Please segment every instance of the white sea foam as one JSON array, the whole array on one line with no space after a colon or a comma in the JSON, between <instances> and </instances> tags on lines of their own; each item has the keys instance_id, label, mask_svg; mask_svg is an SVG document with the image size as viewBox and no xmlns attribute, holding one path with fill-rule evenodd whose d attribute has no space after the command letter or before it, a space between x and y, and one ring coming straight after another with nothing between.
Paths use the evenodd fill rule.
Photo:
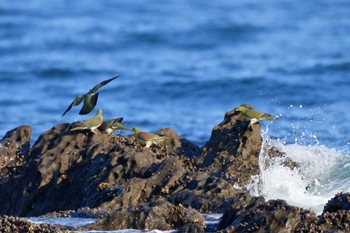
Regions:
<instances>
[{"instance_id":1,"label":"white sea foam","mask_svg":"<svg viewBox=\"0 0 350 233\"><path fill-rule=\"evenodd\" d=\"M281 199L286 200L289 204L314 210L319 213L323 210L323 206L337 193L341 191L346 192L350 191L350 172L348 167L350 166L350 155L346 153L320 145L312 145L306 146L295 143L287 145L275 140L270 140L266 132L263 137L264 141L262 149L259 158L261 174L252 178L250 184L246 187L252 195L258 196L259 195L263 196L267 199ZM297 168L291 169L283 165L284 159L269 159L267 156L267 149L272 145L277 147L280 151L285 152L287 157L298 164Z\"/></svg>"},{"instance_id":2,"label":"white sea foam","mask_svg":"<svg viewBox=\"0 0 350 233\"><path fill-rule=\"evenodd\" d=\"M67 217L57 218L37 217L31 217L27 218L27 220L33 223L39 224L44 223L50 224L57 225L65 226L78 227L90 224L95 222L99 219L93 218L81 218Z\"/></svg>"},{"instance_id":3,"label":"white sea foam","mask_svg":"<svg viewBox=\"0 0 350 233\"><path fill-rule=\"evenodd\" d=\"M103 231L73 231L71 232L88 233L174 233L179 231L173 230L167 231L155 230L147 231L141 230L127 229L123 229L125 230L121 230Z\"/></svg>"},{"instance_id":4,"label":"white sea foam","mask_svg":"<svg viewBox=\"0 0 350 233\"><path fill-rule=\"evenodd\" d=\"M78 227L90 224L95 222L99 219L93 218L78 218L68 217L56 218L36 217L30 217L25 219L33 223L39 224L44 223L56 225L75 227ZM175 230L164 231L158 230L152 230L148 231L129 229L122 229L124 230L103 231L73 231L71 232L88 233L102 233L106 232L111 233L171 233L178 232Z\"/></svg>"}]
</instances>

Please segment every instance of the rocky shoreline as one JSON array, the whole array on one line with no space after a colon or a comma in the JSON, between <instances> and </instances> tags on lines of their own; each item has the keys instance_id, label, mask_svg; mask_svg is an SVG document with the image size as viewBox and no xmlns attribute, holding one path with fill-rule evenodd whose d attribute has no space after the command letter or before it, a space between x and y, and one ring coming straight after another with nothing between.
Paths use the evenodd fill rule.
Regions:
<instances>
[{"instance_id":1,"label":"rocky shoreline","mask_svg":"<svg viewBox=\"0 0 350 233\"><path fill-rule=\"evenodd\" d=\"M0 142L0 228L0 232L56 232L69 230L69 228L39 224L32 224L19 217L40 216L91 216L101 218L98 222L74 230L87 230L150 229L168 230L177 229L182 232L207 232L201 213L224 213L216 231L227 232L350 232L350 193L340 193L329 201L321 215L317 216L314 212L289 205L283 200L266 200L262 197L253 197L246 191L233 189L234 185L242 187L248 184L252 176L259 175L259 156L262 144L259 124L248 126L250 122L233 109L225 114L223 121L213 128L211 136L206 144L200 148L171 129L163 129L157 133L174 138L148 148L130 136L96 134L86 131L69 131L77 124L59 124L41 135L34 144L30 146L31 126L21 126L8 132ZM268 151L270 157L286 157L272 146ZM284 165L292 168L299 165L290 160Z\"/></svg>"}]
</instances>

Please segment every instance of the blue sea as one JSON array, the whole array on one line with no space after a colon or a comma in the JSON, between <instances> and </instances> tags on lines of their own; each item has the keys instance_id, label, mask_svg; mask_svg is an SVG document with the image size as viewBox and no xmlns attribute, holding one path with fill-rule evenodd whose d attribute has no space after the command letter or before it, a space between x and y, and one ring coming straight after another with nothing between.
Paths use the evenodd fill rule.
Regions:
<instances>
[{"instance_id":1,"label":"blue sea","mask_svg":"<svg viewBox=\"0 0 350 233\"><path fill-rule=\"evenodd\" d=\"M40 134L58 124L83 120L94 115L99 107L104 110L104 119L123 117L125 125L130 127L137 126L143 130L153 132L166 127L171 127L178 133L201 146L209 139L212 128L222 121L225 113L243 103L252 104L256 109L280 117L275 122L261 122L265 141L286 152L288 156L304 165L297 172L300 177L286 173L287 187L278 187L275 191L268 182L284 174L279 168L257 178L258 182L248 187L252 193L270 198L283 198L296 205L320 211L320 204L339 191L350 191L350 133L350 1L344 0L276 1L226 0L208 1L192 0L143 1L139 0L121 1L104 0L100 1L36 0L24 1L0 0L0 138L9 130L25 124L33 126L33 144ZM117 75L121 76L100 89L99 100L95 110L87 116L77 115L81 107L74 107L62 118L62 114L77 95L86 93L97 83ZM291 200L297 189L304 186L304 181L310 181L306 192L308 201L298 202L301 194Z\"/></svg>"}]
</instances>

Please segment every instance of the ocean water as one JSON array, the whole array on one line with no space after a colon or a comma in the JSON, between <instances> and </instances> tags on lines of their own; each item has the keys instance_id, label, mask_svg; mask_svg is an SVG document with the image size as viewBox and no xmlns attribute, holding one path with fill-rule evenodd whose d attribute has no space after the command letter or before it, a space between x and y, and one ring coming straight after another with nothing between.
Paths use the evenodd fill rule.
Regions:
<instances>
[{"instance_id":1,"label":"ocean water","mask_svg":"<svg viewBox=\"0 0 350 233\"><path fill-rule=\"evenodd\" d=\"M118 79L101 88L97 108L103 108L105 118L124 117L125 124L130 127L138 126L145 131L156 131L162 128L169 127L201 146L209 139L211 129L223 119L224 113L243 103L251 104L257 109L279 117L278 121L261 123L269 142L275 144L289 156L302 164L299 170L290 172L279 168L267 170L260 179L259 186L251 187L252 192L274 198L283 198L294 204L318 210L328 197L336 192L350 190L348 166L350 153L350 13L350 2L343 0L328 1L324 0L296 1L291 0L273 1L222 0L207 2L195 0L142 1L138 0L122 1L69 1L53 0L49 2L42 0L21 1L1 0L0 5L0 137L13 128L25 124L33 126L33 144L40 134L61 123L79 121L94 115L95 111L87 116L78 115L80 108L75 107L63 117L61 115L77 95L85 93L98 82L120 74ZM280 175L285 176L286 184L296 186L288 189L273 181ZM308 194L320 200L298 202L293 197L307 198ZM301 196L307 187L306 195Z\"/></svg>"}]
</instances>

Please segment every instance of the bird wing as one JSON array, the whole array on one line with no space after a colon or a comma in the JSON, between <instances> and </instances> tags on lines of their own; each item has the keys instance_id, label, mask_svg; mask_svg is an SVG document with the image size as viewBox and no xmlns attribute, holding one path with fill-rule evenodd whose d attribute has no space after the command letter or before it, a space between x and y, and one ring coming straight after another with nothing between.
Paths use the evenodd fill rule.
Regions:
<instances>
[{"instance_id":1,"label":"bird wing","mask_svg":"<svg viewBox=\"0 0 350 233\"><path fill-rule=\"evenodd\" d=\"M114 119L113 123L114 122L122 123L123 119L123 117L118 118Z\"/></svg>"},{"instance_id":2,"label":"bird wing","mask_svg":"<svg viewBox=\"0 0 350 233\"><path fill-rule=\"evenodd\" d=\"M91 112L96 105L97 101L98 101L98 97L99 93L95 93L97 94L90 94L86 95L84 99L84 103L79 113L81 115L85 115Z\"/></svg>"},{"instance_id":3,"label":"bird wing","mask_svg":"<svg viewBox=\"0 0 350 233\"><path fill-rule=\"evenodd\" d=\"M106 130L111 126L114 121L114 119L106 121L105 121L98 127L102 130Z\"/></svg>"},{"instance_id":4,"label":"bird wing","mask_svg":"<svg viewBox=\"0 0 350 233\"><path fill-rule=\"evenodd\" d=\"M74 106L76 106L80 104L83 100L84 99L84 95L79 95L79 96L74 99L74 100L68 107L62 115L63 116Z\"/></svg>"},{"instance_id":5,"label":"bird wing","mask_svg":"<svg viewBox=\"0 0 350 233\"><path fill-rule=\"evenodd\" d=\"M267 120L275 120L278 119L271 116L273 115L266 113L264 113L260 118Z\"/></svg>"},{"instance_id":6,"label":"bird wing","mask_svg":"<svg viewBox=\"0 0 350 233\"><path fill-rule=\"evenodd\" d=\"M75 127L71 129L70 130L70 131L83 130L88 128L85 126L77 126L79 127Z\"/></svg>"},{"instance_id":7,"label":"bird wing","mask_svg":"<svg viewBox=\"0 0 350 233\"><path fill-rule=\"evenodd\" d=\"M102 124L102 120L100 116L97 115L84 121L83 122L86 127L97 127Z\"/></svg>"},{"instance_id":8,"label":"bird wing","mask_svg":"<svg viewBox=\"0 0 350 233\"><path fill-rule=\"evenodd\" d=\"M120 123L116 121L113 123L113 129L118 129L130 131L130 129Z\"/></svg>"},{"instance_id":9,"label":"bird wing","mask_svg":"<svg viewBox=\"0 0 350 233\"><path fill-rule=\"evenodd\" d=\"M110 79L103 81L93 87L89 92L89 94L92 94L96 92L97 90L98 92L98 89L107 84L115 79L119 77L120 76L115 76L117 77L114 77Z\"/></svg>"},{"instance_id":10,"label":"bird wing","mask_svg":"<svg viewBox=\"0 0 350 233\"><path fill-rule=\"evenodd\" d=\"M140 132L138 135L139 138L146 141L151 140L159 136L157 135L145 132Z\"/></svg>"},{"instance_id":11,"label":"bird wing","mask_svg":"<svg viewBox=\"0 0 350 233\"><path fill-rule=\"evenodd\" d=\"M252 109L247 109L245 113L245 115L249 118L257 118L263 116L264 114L263 112L259 112Z\"/></svg>"}]
</instances>

